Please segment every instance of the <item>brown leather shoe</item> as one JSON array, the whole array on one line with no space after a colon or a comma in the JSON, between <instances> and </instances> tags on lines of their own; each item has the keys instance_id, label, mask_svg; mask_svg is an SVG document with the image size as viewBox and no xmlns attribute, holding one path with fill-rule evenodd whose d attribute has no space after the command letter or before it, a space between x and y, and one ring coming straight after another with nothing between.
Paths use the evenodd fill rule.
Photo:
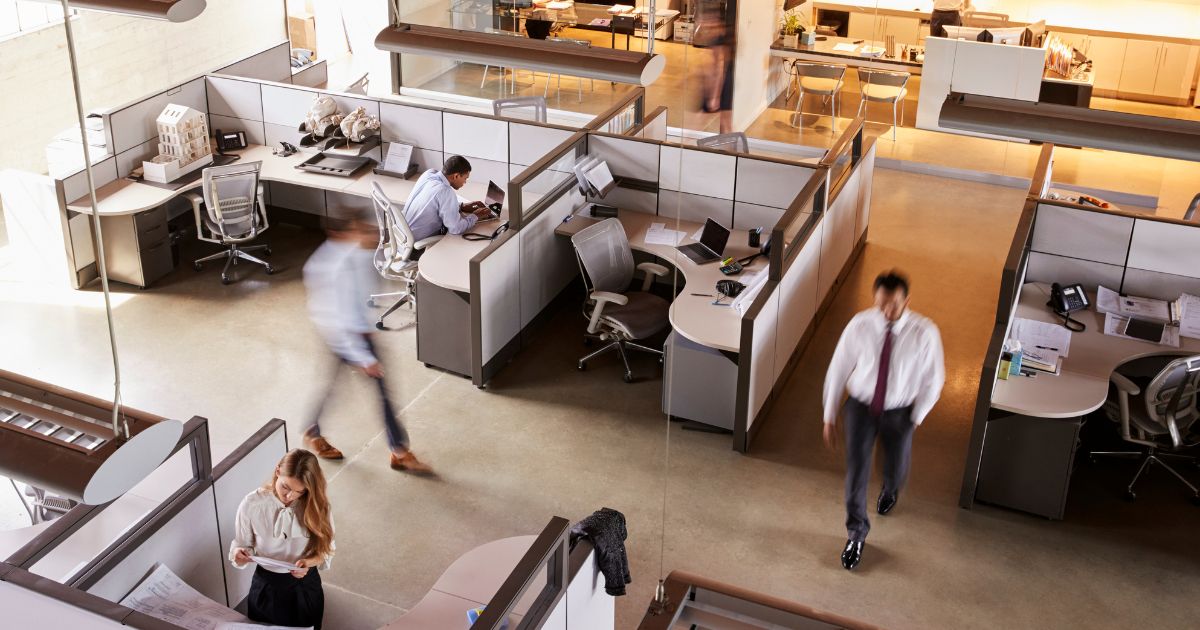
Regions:
<instances>
[{"instance_id":1,"label":"brown leather shoe","mask_svg":"<svg viewBox=\"0 0 1200 630\"><path fill-rule=\"evenodd\" d=\"M432 468L428 465L420 461L410 450L401 455L391 454L390 459L390 467L396 470L409 472L417 474L427 474L432 473Z\"/></svg>"},{"instance_id":2,"label":"brown leather shoe","mask_svg":"<svg viewBox=\"0 0 1200 630\"><path fill-rule=\"evenodd\" d=\"M340 460L344 458L343 453L338 449L334 447L322 436L313 436L305 434L304 439L304 443L307 449L316 454L319 458L331 460Z\"/></svg>"}]
</instances>

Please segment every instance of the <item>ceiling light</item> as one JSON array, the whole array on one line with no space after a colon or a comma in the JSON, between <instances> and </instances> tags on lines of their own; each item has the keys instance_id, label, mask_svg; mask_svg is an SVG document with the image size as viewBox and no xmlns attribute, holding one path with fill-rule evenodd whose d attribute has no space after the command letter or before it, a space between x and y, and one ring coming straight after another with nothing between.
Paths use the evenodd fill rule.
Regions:
<instances>
[{"instance_id":1,"label":"ceiling light","mask_svg":"<svg viewBox=\"0 0 1200 630\"><path fill-rule=\"evenodd\" d=\"M384 51L441 57L487 65L515 68L644 86L651 85L661 74L667 62L662 55L597 47L561 40L541 40L518 36L402 23L382 30L375 40L376 47Z\"/></svg>"}]
</instances>

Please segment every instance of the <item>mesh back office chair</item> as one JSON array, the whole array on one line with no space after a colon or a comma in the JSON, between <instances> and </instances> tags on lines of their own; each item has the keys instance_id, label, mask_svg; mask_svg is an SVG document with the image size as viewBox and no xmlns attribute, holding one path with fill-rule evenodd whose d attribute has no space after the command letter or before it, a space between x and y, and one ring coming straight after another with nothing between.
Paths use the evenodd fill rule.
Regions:
<instances>
[{"instance_id":1,"label":"mesh back office chair","mask_svg":"<svg viewBox=\"0 0 1200 630\"><path fill-rule=\"evenodd\" d=\"M795 84L798 96L795 109L790 119L790 125L796 126L796 118L804 113L802 107L805 94L814 94L831 99L831 132L836 134L836 122L838 107L838 98L842 87L847 66L843 64L833 64L809 62L794 60L789 67L789 71Z\"/></svg>"},{"instance_id":2,"label":"mesh back office chair","mask_svg":"<svg viewBox=\"0 0 1200 630\"><path fill-rule=\"evenodd\" d=\"M903 118L904 110L904 103L907 92L906 85L910 78L910 73L869 69L860 67L857 72L861 96L859 110L860 116L868 102L891 103L893 112L893 141L896 141L896 129ZM898 105L900 113L897 117L897 109Z\"/></svg>"},{"instance_id":3,"label":"mesh back office chair","mask_svg":"<svg viewBox=\"0 0 1200 630\"><path fill-rule=\"evenodd\" d=\"M403 209L392 203L378 182L372 182L372 199L380 238L374 258L375 268L384 279L402 282L403 290L371 295L367 305L374 307L381 298L396 298L395 302L379 317L375 327L381 330L386 329L384 319L406 302L415 309L416 297L416 279L418 268L414 254L425 249L440 240L443 235L436 235L417 242L403 213Z\"/></svg>"},{"instance_id":4,"label":"mesh back office chair","mask_svg":"<svg viewBox=\"0 0 1200 630\"><path fill-rule=\"evenodd\" d=\"M1119 423L1122 440L1143 447L1140 451L1114 452L1094 451L1089 454L1092 460L1099 456L1141 459L1141 465L1127 488L1127 498L1136 499L1134 487L1141 475L1151 463L1159 464L1186 485L1193 494L1193 501L1200 504L1200 490L1166 462L1163 458L1182 460L1195 464L1197 457L1181 455L1179 451L1196 446L1199 440L1188 432L1194 426L1198 428L1197 392L1200 388L1200 355L1182 358L1156 357L1129 362L1109 378L1117 390L1117 399L1106 402L1104 409L1110 420ZM1148 367L1152 370L1157 366L1163 366L1148 381L1142 377L1140 385L1128 376Z\"/></svg>"},{"instance_id":5,"label":"mesh back office chair","mask_svg":"<svg viewBox=\"0 0 1200 630\"><path fill-rule=\"evenodd\" d=\"M203 213L198 206L193 206L199 240L220 244L226 248L222 251L193 261L196 271L201 271L205 262L222 259L226 261L221 276L222 284L230 284L229 268L241 259L263 266L268 275L275 271L270 264L247 253L261 249L266 256L271 254L270 245L242 246L254 240L269 227L266 215L262 188L259 182L259 173L262 162L258 161L203 168Z\"/></svg>"},{"instance_id":6,"label":"mesh back office chair","mask_svg":"<svg viewBox=\"0 0 1200 630\"><path fill-rule=\"evenodd\" d=\"M744 132L732 132L723 134L716 134L698 139L696 142L697 146L719 150L740 153L749 153L748 138Z\"/></svg>"},{"instance_id":7,"label":"mesh back office chair","mask_svg":"<svg viewBox=\"0 0 1200 630\"><path fill-rule=\"evenodd\" d=\"M651 337L667 328L669 305L666 300L648 292L654 276L666 276L667 268L649 261L635 266L646 274L640 291L630 291L635 269L633 255L622 224L616 218L610 218L577 232L571 239L581 268L587 297L584 312L589 321L584 343L597 339L609 343L579 360L578 368L585 371L588 360L614 349L620 354L625 368L624 379L626 383L634 381L626 353L627 349L642 351L662 357L662 352L633 342Z\"/></svg>"},{"instance_id":8,"label":"mesh back office chair","mask_svg":"<svg viewBox=\"0 0 1200 630\"><path fill-rule=\"evenodd\" d=\"M494 116L518 119L526 119L544 123L547 122L547 115L548 111L545 96L531 96L527 97L513 97L493 100ZM531 109L531 116L513 115L527 109Z\"/></svg>"}]
</instances>

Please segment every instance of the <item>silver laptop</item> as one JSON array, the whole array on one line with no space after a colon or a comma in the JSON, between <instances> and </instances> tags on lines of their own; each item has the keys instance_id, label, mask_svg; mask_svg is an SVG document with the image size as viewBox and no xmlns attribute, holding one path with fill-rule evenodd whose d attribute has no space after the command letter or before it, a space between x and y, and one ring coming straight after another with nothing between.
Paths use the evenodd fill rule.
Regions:
<instances>
[{"instance_id":1,"label":"silver laptop","mask_svg":"<svg viewBox=\"0 0 1200 630\"><path fill-rule=\"evenodd\" d=\"M680 246L676 248L694 262L700 264L720 260L726 246L729 237L730 231L709 217L706 222L699 242Z\"/></svg>"},{"instance_id":2,"label":"silver laptop","mask_svg":"<svg viewBox=\"0 0 1200 630\"><path fill-rule=\"evenodd\" d=\"M490 216L480 218L477 222L485 222L497 220L500 218L505 197L505 191L493 181L489 181L488 190L485 196L484 204L491 212Z\"/></svg>"}]
</instances>

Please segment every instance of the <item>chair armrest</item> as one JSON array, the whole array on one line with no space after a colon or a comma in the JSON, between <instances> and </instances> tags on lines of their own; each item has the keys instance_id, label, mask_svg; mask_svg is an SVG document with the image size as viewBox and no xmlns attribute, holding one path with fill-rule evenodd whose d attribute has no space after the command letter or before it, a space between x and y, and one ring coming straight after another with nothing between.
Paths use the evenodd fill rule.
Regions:
<instances>
[{"instance_id":1,"label":"chair armrest","mask_svg":"<svg viewBox=\"0 0 1200 630\"><path fill-rule=\"evenodd\" d=\"M422 250L430 246L439 241L443 238L443 235L435 235L422 240L418 241L414 244L414 248L418 250Z\"/></svg>"},{"instance_id":2,"label":"chair armrest","mask_svg":"<svg viewBox=\"0 0 1200 630\"><path fill-rule=\"evenodd\" d=\"M628 297L620 294L602 291L594 291L590 294L590 298L595 302L591 315L589 319L588 332L594 334L598 332L600 319L605 305L609 303L614 303L620 305L624 305L628 303Z\"/></svg>"},{"instance_id":3,"label":"chair armrest","mask_svg":"<svg viewBox=\"0 0 1200 630\"><path fill-rule=\"evenodd\" d=\"M1114 371L1110 376L1110 380L1118 389L1122 393L1128 395L1136 395L1140 394L1140 388L1134 383L1126 377Z\"/></svg>"},{"instance_id":4,"label":"chair armrest","mask_svg":"<svg viewBox=\"0 0 1200 630\"><path fill-rule=\"evenodd\" d=\"M642 291L648 291L653 282L653 277L665 277L668 273L668 269L661 265L650 262L644 262L637 265L635 268L644 272Z\"/></svg>"}]
</instances>

